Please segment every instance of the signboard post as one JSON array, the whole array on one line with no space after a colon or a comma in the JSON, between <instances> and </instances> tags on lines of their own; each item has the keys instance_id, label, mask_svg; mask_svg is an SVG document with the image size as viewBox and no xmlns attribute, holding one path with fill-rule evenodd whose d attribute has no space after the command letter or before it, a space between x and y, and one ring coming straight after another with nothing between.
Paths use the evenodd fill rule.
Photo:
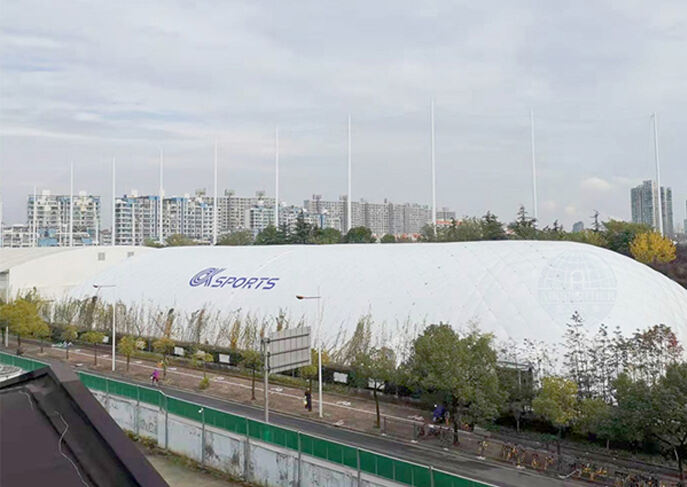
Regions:
<instances>
[{"instance_id":1,"label":"signboard post","mask_svg":"<svg viewBox=\"0 0 687 487\"><path fill-rule=\"evenodd\" d=\"M311 363L311 327L300 327L271 333L266 337L262 339L262 343L264 363L264 385L265 423L269 422L269 383L268 378L270 373L274 373L310 365Z\"/></svg>"}]
</instances>

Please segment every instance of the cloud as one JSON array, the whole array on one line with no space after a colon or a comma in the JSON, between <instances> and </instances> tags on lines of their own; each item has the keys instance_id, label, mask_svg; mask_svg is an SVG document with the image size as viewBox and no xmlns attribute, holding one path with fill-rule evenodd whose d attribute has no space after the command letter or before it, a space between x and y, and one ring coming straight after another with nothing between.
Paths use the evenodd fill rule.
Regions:
<instances>
[{"instance_id":1,"label":"cloud","mask_svg":"<svg viewBox=\"0 0 687 487\"><path fill-rule=\"evenodd\" d=\"M607 192L613 189L613 185L604 179L599 177L589 177L580 182L580 189L599 192Z\"/></svg>"}]
</instances>

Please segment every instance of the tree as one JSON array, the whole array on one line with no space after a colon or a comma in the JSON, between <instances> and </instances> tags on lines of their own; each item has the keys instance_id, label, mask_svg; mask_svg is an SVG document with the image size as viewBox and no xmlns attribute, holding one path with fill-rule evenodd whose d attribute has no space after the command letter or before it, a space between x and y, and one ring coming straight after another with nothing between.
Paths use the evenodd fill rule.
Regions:
<instances>
[{"instance_id":1,"label":"tree","mask_svg":"<svg viewBox=\"0 0 687 487\"><path fill-rule=\"evenodd\" d=\"M312 384L314 380L318 379L318 350L314 348L311 348L311 364L298 369L298 373L300 377L308 381L308 389L312 392ZM324 366L330 362L330 357L326 350L322 350L321 357L322 355L322 365Z\"/></svg>"},{"instance_id":2,"label":"tree","mask_svg":"<svg viewBox=\"0 0 687 487\"><path fill-rule=\"evenodd\" d=\"M659 440L664 449L677 458L680 483L684 484L684 474L683 463L687 455L687 362L670 366L663 377L661 377L651 392L651 401L652 407L650 417L652 435Z\"/></svg>"},{"instance_id":3,"label":"tree","mask_svg":"<svg viewBox=\"0 0 687 487\"><path fill-rule=\"evenodd\" d=\"M86 342L93 345L94 357L94 365L98 366L97 365L97 344L102 343L104 339L105 335L101 332L93 330L88 331L80 336L81 339Z\"/></svg>"},{"instance_id":4,"label":"tree","mask_svg":"<svg viewBox=\"0 0 687 487\"><path fill-rule=\"evenodd\" d=\"M394 235L390 234L384 234L380 240L381 243L396 243L396 238Z\"/></svg>"},{"instance_id":5,"label":"tree","mask_svg":"<svg viewBox=\"0 0 687 487\"><path fill-rule=\"evenodd\" d=\"M524 205L521 205L518 210L516 220L508 225L509 230L510 230L515 238L519 239L532 240L537 239L538 233L535 225L536 219L529 217L525 209Z\"/></svg>"},{"instance_id":6,"label":"tree","mask_svg":"<svg viewBox=\"0 0 687 487\"><path fill-rule=\"evenodd\" d=\"M17 354L22 353L21 346L21 337L31 335L43 325L46 325L40 317L36 303L25 299L16 299L14 302L0 305L0 321L4 326L8 326L11 332L17 336L18 344Z\"/></svg>"},{"instance_id":7,"label":"tree","mask_svg":"<svg viewBox=\"0 0 687 487\"><path fill-rule=\"evenodd\" d=\"M164 247L164 244L159 243L158 241L151 238L145 238L143 244L143 245L147 247L160 248Z\"/></svg>"},{"instance_id":8,"label":"tree","mask_svg":"<svg viewBox=\"0 0 687 487\"><path fill-rule=\"evenodd\" d=\"M174 341L167 336L163 336L153 342L153 348L155 352L161 354L162 356L163 378L166 378L167 362L167 358L169 354L173 352L174 346Z\"/></svg>"},{"instance_id":9,"label":"tree","mask_svg":"<svg viewBox=\"0 0 687 487\"><path fill-rule=\"evenodd\" d=\"M118 347L120 353L126 356L126 368L127 372L129 371L131 355L136 352L136 350L140 348L138 341L134 336L128 335L121 338L119 342Z\"/></svg>"},{"instance_id":10,"label":"tree","mask_svg":"<svg viewBox=\"0 0 687 487\"><path fill-rule=\"evenodd\" d=\"M192 356L192 361L193 365L197 367L202 366L203 376L199 385L199 389L203 390L209 388L209 380L207 376L206 369L207 363L214 361L213 357L210 353L206 353L205 351L199 349L194 352Z\"/></svg>"},{"instance_id":11,"label":"tree","mask_svg":"<svg viewBox=\"0 0 687 487\"><path fill-rule=\"evenodd\" d=\"M240 246L249 245L253 244L254 238L253 234L251 230L238 230L227 234L220 236L217 242L217 245L230 246Z\"/></svg>"},{"instance_id":12,"label":"tree","mask_svg":"<svg viewBox=\"0 0 687 487\"><path fill-rule=\"evenodd\" d=\"M530 406L534 395L533 384L533 371L530 365L527 369L523 369L522 364L516 362L514 366L501 363L497 370L499 380L499 384L505 396L505 400L504 404L506 408L503 412L511 414L516 423L516 431L520 433L520 421L527 407Z\"/></svg>"},{"instance_id":13,"label":"tree","mask_svg":"<svg viewBox=\"0 0 687 487\"><path fill-rule=\"evenodd\" d=\"M542 387L532 404L534 412L548 421L557 429L557 452L559 464L561 454L560 450L562 433L563 429L571 425L575 420L577 416L577 396L578 392L577 385L572 381L559 377L546 377L542 379Z\"/></svg>"},{"instance_id":14,"label":"tree","mask_svg":"<svg viewBox=\"0 0 687 487\"><path fill-rule=\"evenodd\" d=\"M247 350L242 353L242 358L238 365L243 368L251 371L251 400L256 400L255 393L256 371L264 368L262 354L256 350Z\"/></svg>"},{"instance_id":15,"label":"tree","mask_svg":"<svg viewBox=\"0 0 687 487\"><path fill-rule=\"evenodd\" d=\"M636 448L644 442L650 434L651 419L647 411L652 411L651 390L644 380L633 380L627 373L621 373L615 380L613 384L616 404L610 422L610 426L613 438L616 440L628 443Z\"/></svg>"},{"instance_id":16,"label":"tree","mask_svg":"<svg viewBox=\"0 0 687 487\"><path fill-rule=\"evenodd\" d=\"M609 249L628 256L631 256L630 246L632 242L638 234L643 233L651 232L651 227L645 224L626 222L612 219L603 223L604 229L603 233Z\"/></svg>"},{"instance_id":17,"label":"tree","mask_svg":"<svg viewBox=\"0 0 687 487\"><path fill-rule=\"evenodd\" d=\"M269 225L258 233L253 244L258 245L278 245L287 243L286 234L284 230L278 229L273 225Z\"/></svg>"},{"instance_id":18,"label":"tree","mask_svg":"<svg viewBox=\"0 0 687 487\"><path fill-rule=\"evenodd\" d=\"M429 325L414 341L406 366L409 376L410 386L419 386L422 390L442 392L447 399L454 429L454 442L458 443L458 427L465 422L472 424L495 417L503 400L503 394L499 387L496 365L497 360L496 353L492 346L493 338L492 334L482 334L475 328L461 338L448 324Z\"/></svg>"},{"instance_id":19,"label":"tree","mask_svg":"<svg viewBox=\"0 0 687 487\"><path fill-rule=\"evenodd\" d=\"M363 226L353 227L344 235L343 240L344 243L376 243L376 238L372 234L371 229Z\"/></svg>"},{"instance_id":20,"label":"tree","mask_svg":"<svg viewBox=\"0 0 687 487\"><path fill-rule=\"evenodd\" d=\"M302 209L297 215L295 224L292 231L289 236L289 243L298 244L306 244L311 243L311 239L314 234L314 226L305 221L305 216Z\"/></svg>"},{"instance_id":21,"label":"tree","mask_svg":"<svg viewBox=\"0 0 687 487\"><path fill-rule=\"evenodd\" d=\"M78 330L76 326L72 325L67 325L62 331L60 337L63 341L65 345L66 359L69 360L69 349L71 345L78 337Z\"/></svg>"},{"instance_id":22,"label":"tree","mask_svg":"<svg viewBox=\"0 0 687 487\"><path fill-rule=\"evenodd\" d=\"M662 263L669 263L676 259L676 248L671 239L663 236L657 232L638 233L630 244L630 253L636 260L645 264Z\"/></svg>"},{"instance_id":23,"label":"tree","mask_svg":"<svg viewBox=\"0 0 687 487\"><path fill-rule=\"evenodd\" d=\"M482 237L485 240L503 240L507 238L506 234L503 227L503 223L499 221L497 216L488 211L482 218L480 222Z\"/></svg>"},{"instance_id":24,"label":"tree","mask_svg":"<svg viewBox=\"0 0 687 487\"><path fill-rule=\"evenodd\" d=\"M586 398L578 401L578 415L573 425L573 430L578 434L589 437L595 437L601 439L606 439L608 449L611 436L610 431L610 424L612 409L604 400L597 398Z\"/></svg>"},{"instance_id":25,"label":"tree","mask_svg":"<svg viewBox=\"0 0 687 487\"><path fill-rule=\"evenodd\" d=\"M171 247L176 246L192 246L196 243L190 238L185 235L181 234L173 234L168 236L165 240L166 245Z\"/></svg>"},{"instance_id":26,"label":"tree","mask_svg":"<svg viewBox=\"0 0 687 487\"><path fill-rule=\"evenodd\" d=\"M480 220L474 217L464 217L461 221L451 220L451 224L447 227L440 228L438 239L442 241L454 242L457 241L477 241L482 240L482 226Z\"/></svg>"},{"instance_id":27,"label":"tree","mask_svg":"<svg viewBox=\"0 0 687 487\"><path fill-rule=\"evenodd\" d=\"M381 419L378 395L378 387L383 385L387 382L393 380L396 370L396 359L394 351L389 348L384 347L380 348L374 348L366 352L360 352L356 357L352 365L353 370L358 378L363 380L366 388L371 381L376 411L376 427L380 428Z\"/></svg>"},{"instance_id":28,"label":"tree","mask_svg":"<svg viewBox=\"0 0 687 487\"><path fill-rule=\"evenodd\" d=\"M32 327L31 332L31 336L38 339L40 344L40 353L43 353L44 349L44 340L51 335L51 330L47 323L41 319L35 321Z\"/></svg>"},{"instance_id":29,"label":"tree","mask_svg":"<svg viewBox=\"0 0 687 487\"><path fill-rule=\"evenodd\" d=\"M316 244L333 244L340 243L342 238L341 232L334 228L323 228L325 229L316 228L311 238L311 243Z\"/></svg>"},{"instance_id":30,"label":"tree","mask_svg":"<svg viewBox=\"0 0 687 487\"><path fill-rule=\"evenodd\" d=\"M590 360L587 346L589 342L584 328L584 324L582 318L576 310L572 316L570 321L567 325L565 336L565 344L566 352L564 355L564 364L567 369L571 379L576 383L578 392L581 397L590 397L591 393Z\"/></svg>"}]
</instances>

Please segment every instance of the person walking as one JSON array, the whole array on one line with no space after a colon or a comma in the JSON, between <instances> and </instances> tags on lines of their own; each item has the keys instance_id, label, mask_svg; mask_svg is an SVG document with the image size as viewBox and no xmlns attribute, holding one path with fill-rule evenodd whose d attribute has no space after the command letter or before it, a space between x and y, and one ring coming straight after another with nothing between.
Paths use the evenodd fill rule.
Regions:
<instances>
[{"instance_id":1,"label":"person walking","mask_svg":"<svg viewBox=\"0 0 687 487\"><path fill-rule=\"evenodd\" d=\"M157 368L155 368L151 376L151 384L154 385L159 385L159 372Z\"/></svg>"},{"instance_id":2,"label":"person walking","mask_svg":"<svg viewBox=\"0 0 687 487\"><path fill-rule=\"evenodd\" d=\"M307 388L304 394L304 406L307 411L312 412L312 394L310 390L308 389Z\"/></svg>"}]
</instances>

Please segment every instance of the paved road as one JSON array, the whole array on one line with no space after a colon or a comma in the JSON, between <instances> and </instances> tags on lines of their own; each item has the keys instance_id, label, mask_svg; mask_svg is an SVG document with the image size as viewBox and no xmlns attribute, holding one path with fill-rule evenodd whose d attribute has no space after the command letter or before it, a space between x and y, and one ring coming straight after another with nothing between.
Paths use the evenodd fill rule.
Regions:
<instances>
[{"instance_id":1,"label":"paved road","mask_svg":"<svg viewBox=\"0 0 687 487\"><path fill-rule=\"evenodd\" d=\"M270 412L270 422L276 425L329 439L423 465L431 465L439 469L502 487L581 486L579 482L556 479L514 469L504 465L487 461L482 461L448 451L444 452L396 439L362 433L287 414ZM169 387L163 385L159 389L171 396L258 420L262 420L264 415L263 409L243 404ZM115 375L117 380L148 386L148 384Z\"/></svg>"}]
</instances>

